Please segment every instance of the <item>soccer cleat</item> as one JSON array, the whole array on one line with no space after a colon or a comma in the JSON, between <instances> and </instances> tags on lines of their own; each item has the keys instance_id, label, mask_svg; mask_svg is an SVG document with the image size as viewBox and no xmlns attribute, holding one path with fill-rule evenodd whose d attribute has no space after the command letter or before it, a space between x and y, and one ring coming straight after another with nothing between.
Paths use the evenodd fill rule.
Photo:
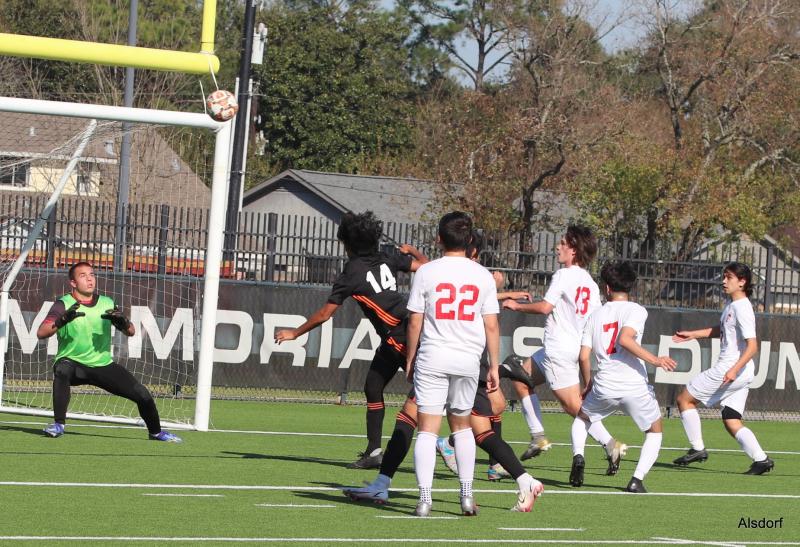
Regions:
<instances>
[{"instance_id":1,"label":"soccer cleat","mask_svg":"<svg viewBox=\"0 0 800 547\"><path fill-rule=\"evenodd\" d=\"M544 491L544 485L539 481L534 478L530 485L530 488L519 492L517 503L511 509L512 512L530 512L536 500Z\"/></svg>"},{"instance_id":2,"label":"soccer cleat","mask_svg":"<svg viewBox=\"0 0 800 547\"><path fill-rule=\"evenodd\" d=\"M705 462L708 458L708 454L705 449L699 450L690 449L687 453L676 459L672 461L674 465L682 466L686 466L694 462Z\"/></svg>"},{"instance_id":3,"label":"soccer cleat","mask_svg":"<svg viewBox=\"0 0 800 547\"><path fill-rule=\"evenodd\" d=\"M474 500L474 496L463 496L460 498L461 508L462 512L464 516L477 516L478 512L478 507Z\"/></svg>"},{"instance_id":4,"label":"soccer cleat","mask_svg":"<svg viewBox=\"0 0 800 547\"><path fill-rule=\"evenodd\" d=\"M174 443L181 443L182 439L176 435L167 431L163 430L157 434L150 434L149 437L152 440Z\"/></svg>"},{"instance_id":5,"label":"soccer cleat","mask_svg":"<svg viewBox=\"0 0 800 547\"><path fill-rule=\"evenodd\" d=\"M355 501L368 500L380 505L385 504L389 499L388 488L378 486L374 483L364 482L365 486L357 488L347 488L343 489L344 495Z\"/></svg>"},{"instance_id":6,"label":"soccer cleat","mask_svg":"<svg viewBox=\"0 0 800 547\"><path fill-rule=\"evenodd\" d=\"M513 354L506 357L500 365L499 368L499 374L500 378L507 378L511 380L521 382L527 385L530 389L534 389L535 385L533 380L529 373L524 369L523 364L525 359Z\"/></svg>"},{"instance_id":7,"label":"soccer cleat","mask_svg":"<svg viewBox=\"0 0 800 547\"><path fill-rule=\"evenodd\" d=\"M627 486L625 490L626 492L635 493L648 493L644 486L641 480L637 479L636 477L632 477Z\"/></svg>"},{"instance_id":8,"label":"soccer cleat","mask_svg":"<svg viewBox=\"0 0 800 547\"><path fill-rule=\"evenodd\" d=\"M452 472L457 475L458 471L454 449L449 444L446 437L437 438L436 446L437 450L448 469Z\"/></svg>"},{"instance_id":9,"label":"soccer cleat","mask_svg":"<svg viewBox=\"0 0 800 547\"><path fill-rule=\"evenodd\" d=\"M432 504L428 502L419 501L416 506L415 511L415 515L419 517L427 517L430 515L432 508Z\"/></svg>"},{"instance_id":10,"label":"soccer cleat","mask_svg":"<svg viewBox=\"0 0 800 547\"><path fill-rule=\"evenodd\" d=\"M61 424L56 422L48 425L43 431L46 435L52 438L56 438L61 436L65 433L65 428L64 424Z\"/></svg>"},{"instance_id":11,"label":"soccer cleat","mask_svg":"<svg viewBox=\"0 0 800 547\"><path fill-rule=\"evenodd\" d=\"M745 474L752 475L760 475L770 471L770 470L774 468L774 461L767 457L765 460L753 462L749 470L745 472Z\"/></svg>"},{"instance_id":12,"label":"soccer cleat","mask_svg":"<svg viewBox=\"0 0 800 547\"><path fill-rule=\"evenodd\" d=\"M369 455L367 452L359 453L359 459L345 466L349 469L370 469L379 468L382 462L383 453L382 452L374 456Z\"/></svg>"},{"instance_id":13,"label":"soccer cleat","mask_svg":"<svg viewBox=\"0 0 800 547\"><path fill-rule=\"evenodd\" d=\"M583 485L584 476L585 460L583 456L577 453L573 458L573 460L569 479L571 485L575 487L579 487Z\"/></svg>"},{"instance_id":14,"label":"soccer cleat","mask_svg":"<svg viewBox=\"0 0 800 547\"><path fill-rule=\"evenodd\" d=\"M608 467L605 475L613 476L618 472L621 459L627 452L627 445L616 440L617 439L612 439L605 447L607 453Z\"/></svg>"},{"instance_id":15,"label":"soccer cleat","mask_svg":"<svg viewBox=\"0 0 800 547\"><path fill-rule=\"evenodd\" d=\"M552 447L552 444L544 435L533 438L530 442L527 448L520 458L523 461L536 457L547 451Z\"/></svg>"},{"instance_id":16,"label":"soccer cleat","mask_svg":"<svg viewBox=\"0 0 800 547\"><path fill-rule=\"evenodd\" d=\"M501 464L497 463L488 468L487 473L487 477L489 481L498 481L505 478L511 478L511 474L503 468Z\"/></svg>"}]
</instances>

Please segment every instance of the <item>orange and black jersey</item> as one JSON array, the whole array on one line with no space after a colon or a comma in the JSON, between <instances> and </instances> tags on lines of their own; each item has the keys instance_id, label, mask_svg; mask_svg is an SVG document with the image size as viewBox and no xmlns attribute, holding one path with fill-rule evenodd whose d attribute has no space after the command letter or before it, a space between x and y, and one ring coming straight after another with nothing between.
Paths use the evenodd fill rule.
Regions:
<instances>
[{"instance_id":1,"label":"orange and black jersey","mask_svg":"<svg viewBox=\"0 0 800 547\"><path fill-rule=\"evenodd\" d=\"M358 303L365 315L370 321L383 342L391 346L400 353L405 353L406 322L407 314L406 304L407 298L396 290L397 271L409 272L412 262L411 256L398 253L378 253L370 256L354 256L345 265L343 271L335 282L328 300L332 304L340 305L351 295Z\"/></svg>"}]
</instances>

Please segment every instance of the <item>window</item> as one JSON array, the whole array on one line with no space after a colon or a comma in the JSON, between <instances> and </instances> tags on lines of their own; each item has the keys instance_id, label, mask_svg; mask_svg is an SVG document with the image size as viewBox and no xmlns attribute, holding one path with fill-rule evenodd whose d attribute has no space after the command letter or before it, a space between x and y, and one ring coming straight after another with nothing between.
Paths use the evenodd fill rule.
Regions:
<instances>
[{"instance_id":1,"label":"window","mask_svg":"<svg viewBox=\"0 0 800 547\"><path fill-rule=\"evenodd\" d=\"M23 187L28 186L29 176L29 170L30 166L28 162L20 158L0 157L0 185L4 186Z\"/></svg>"},{"instance_id":2,"label":"window","mask_svg":"<svg viewBox=\"0 0 800 547\"><path fill-rule=\"evenodd\" d=\"M79 172L77 176L76 186L76 190L79 195L90 195L92 192L92 183L91 178L89 173L85 172Z\"/></svg>"}]
</instances>

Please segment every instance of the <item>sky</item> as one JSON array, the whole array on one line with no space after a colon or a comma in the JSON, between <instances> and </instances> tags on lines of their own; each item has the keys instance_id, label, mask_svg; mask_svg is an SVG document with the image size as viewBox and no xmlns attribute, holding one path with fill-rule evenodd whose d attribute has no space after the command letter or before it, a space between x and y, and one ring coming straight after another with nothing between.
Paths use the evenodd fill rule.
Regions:
<instances>
[{"instance_id":1,"label":"sky","mask_svg":"<svg viewBox=\"0 0 800 547\"><path fill-rule=\"evenodd\" d=\"M600 32L605 34L601 40L601 44L607 52L611 53L634 46L646 33L646 27L641 20L647 16L646 12L648 4L653 4L655 0L580 0L589 4L588 18L591 23L599 28ZM667 0L672 10L680 14L685 14L697 7L701 0ZM474 43L466 42L459 44L459 52L466 59L471 61L477 58L477 50ZM459 70L453 73L468 86L469 82ZM393 0L381 0L382 5L387 7L392 5Z\"/></svg>"}]
</instances>

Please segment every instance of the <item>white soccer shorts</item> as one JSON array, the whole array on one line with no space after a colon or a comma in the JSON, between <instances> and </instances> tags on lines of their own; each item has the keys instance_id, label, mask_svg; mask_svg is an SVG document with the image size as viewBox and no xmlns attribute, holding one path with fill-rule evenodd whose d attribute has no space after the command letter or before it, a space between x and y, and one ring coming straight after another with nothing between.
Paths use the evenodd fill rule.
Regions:
<instances>
[{"instance_id":1,"label":"white soccer shorts","mask_svg":"<svg viewBox=\"0 0 800 547\"><path fill-rule=\"evenodd\" d=\"M718 405L729 408L743 414L750 386L754 378L754 367L752 363L745 366L739 373L735 381L725 385L721 384L724 376L734 363L722 365L717 363L691 380L686 387L688 393L707 407L712 407Z\"/></svg>"},{"instance_id":2,"label":"white soccer shorts","mask_svg":"<svg viewBox=\"0 0 800 547\"><path fill-rule=\"evenodd\" d=\"M417 367L414 371L414 385L418 410L423 413L440 415L445 411L455 415L469 415L473 407L478 384L478 374L470 376L453 375L436 371L421 371Z\"/></svg>"},{"instance_id":3,"label":"white soccer shorts","mask_svg":"<svg viewBox=\"0 0 800 547\"><path fill-rule=\"evenodd\" d=\"M550 389L555 390L566 388L580 383L577 355L570 355L555 353L547 353L546 348L542 348L532 355L532 361L542 373L545 378Z\"/></svg>"},{"instance_id":4,"label":"white soccer shorts","mask_svg":"<svg viewBox=\"0 0 800 547\"><path fill-rule=\"evenodd\" d=\"M655 397L653 387L646 384L640 392L632 395L626 395L619 397L612 397L601 394L593 388L582 403L582 410L593 423L601 420L607 417L617 410L621 410L632 418L641 431L646 431L650 429L653 423L661 418L661 410Z\"/></svg>"}]
</instances>

